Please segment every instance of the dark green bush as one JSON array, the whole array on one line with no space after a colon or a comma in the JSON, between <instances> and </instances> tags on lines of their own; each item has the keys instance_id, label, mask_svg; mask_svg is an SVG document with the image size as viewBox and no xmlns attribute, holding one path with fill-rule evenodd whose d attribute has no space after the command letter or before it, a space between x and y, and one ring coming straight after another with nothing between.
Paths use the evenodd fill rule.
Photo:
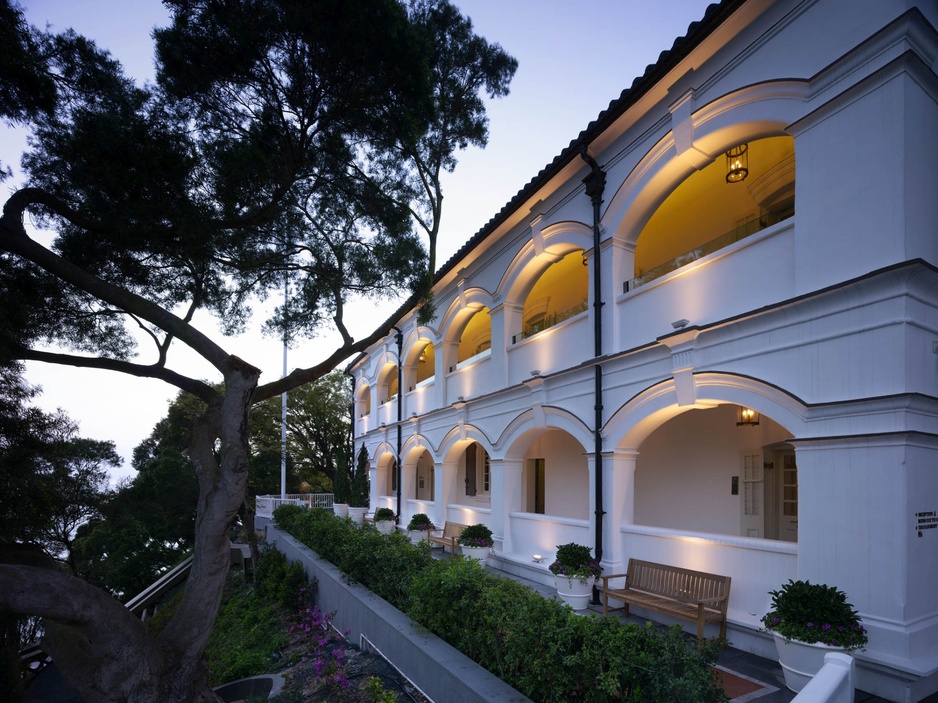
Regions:
<instances>
[{"instance_id":1,"label":"dark green bush","mask_svg":"<svg viewBox=\"0 0 938 703\"><path fill-rule=\"evenodd\" d=\"M613 617L579 616L559 601L545 598L517 582L489 574L473 560L461 559L432 560L426 544L411 545L403 535L383 536L373 530L360 529L326 511L274 513L279 524L345 573L350 579L361 583L532 699L542 703L620 701L655 703L678 701L717 703L727 700L709 666L717 655L716 644L699 648L686 642L679 627L667 630L624 623Z\"/></svg>"},{"instance_id":2,"label":"dark green bush","mask_svg":"<svg viewBox=\"0 0 938 703\"><path fill-rule=\"evenodd\" d=\"M263 598L256 591L242 583L231 581L226 587L223 601L205 652L209 683L214 686L246 677L270 672L274 655L288 643L287 629L277 606Z\"/></svg>"},{"instance_id":3,"label":"dark green bush","mask_svg":"<svg viewBox=\"0 0 938 703\"><path fill-rule=\"evenodd\" d=\"M284 554L274 549L266 549L261 552L255 578L255 588L259 596L275 603L285 610L289 611L295 609L302 589L306 588L309 583L303 565L299 562L290 562Z\"/></svg>"},{"instance_id":4,"label":"dark green bush","mask_svg":"<svg viewBox=\"0 0 938 703\"><path fill-rule=\"evenodd\" d=\"M395 519L394 511L389 508L382 507L376 510L375 513L374 518L376 522L383 521L390 521Z\"/></svg>"},{"instance_id":5,"label":"dark green bush","mask_svg":"<svg viewBox=\"0 0 938 703\"><path fill-rule=\"evenodd\" d=\"M280 514L280 508L274 513L278 524L340 569L350 581L359 582L400 609L405 610L408 594L408 584L413 575L425 569L432 560L426 545L412 546L406 536L398 533L383 535L374 530L360 529L352 521L337 518L330 512L323 510L302 510L297 514L291 512Z\"/></svg>"}]
</instances>

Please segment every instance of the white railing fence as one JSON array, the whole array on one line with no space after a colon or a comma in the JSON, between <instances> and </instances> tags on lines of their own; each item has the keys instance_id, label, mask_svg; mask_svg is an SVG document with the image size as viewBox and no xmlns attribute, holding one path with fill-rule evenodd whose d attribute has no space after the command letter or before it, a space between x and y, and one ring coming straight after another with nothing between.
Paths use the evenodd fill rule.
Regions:
<instances>
[{"instance_id":1,"label":"white railing fence","mask_svg":"<svg viewBox=\"0 0 938 703\"><path fill-rule=\"evenodd\" d=\"M820 671L808 682L792 701L792 703L854 703L854 679L855 663L853 657L847 654L839 653L826 653L824 660L824 664Z\"/></svg>"},{"instance_id":2,"label":"white railing fence","mask_svg":"<svg viewBox=\"0 0 938 703\"><path fill-rule=\"evenodd\" d=\"M282 505L289 504L310 508L322 508L331 509L333 505L333 494L286 494L285 497L271 495L255 496L255 513L257 517L272 518L274 510Z\"/></svg>"}]
</instances>

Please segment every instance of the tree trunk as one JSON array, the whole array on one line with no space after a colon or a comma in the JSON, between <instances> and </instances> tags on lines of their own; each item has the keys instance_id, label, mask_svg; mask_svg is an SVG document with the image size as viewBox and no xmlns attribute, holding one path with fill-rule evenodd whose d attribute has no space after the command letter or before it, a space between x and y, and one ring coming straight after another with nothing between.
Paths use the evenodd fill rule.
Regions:
<instances>
[{"instance_id":1,"label":"tree trunk","mask_svg":"<svg viewBox=\"0 0 938 703\"><path fill-rule=\"evenodd\" d=\"M194 557L180 607L170 623L159 637L160 646L172 653L170 659L176 663L168 674L172 684L165 701L183 703L197 699L189 698L195 680L204 684L202 655L218 611L230 566L228 531L245 497L249 470L248 413L260 371L232 356L229 372L225 376L225 394L219 406L210 406L194 428L190 453L198 475L200 492L195 534Z\"/></svg>"},{"instance_id":2,"label":"tree trunk","mask_svg":"<svg viewBox=\"0 0 938 703\"><path fill-rule=\"evenodd\" d=\"M232 356L225 378L225 393L221 401L209 407L194 429L191 452L198 475L200 490L193 562L179 610L161 634L155 639L147 633L146 626L113 597L58 568L0 554L0 607L14 613L42 615L46 632L43 644L67 682L89 703L217 703L221 700L207 686L202 656L217 615L230 564L228 530L245 496L248 473L247 413L260 372Z\"/></svg>"},{"instance_id":3,"label":"tree trunk","mask_svg":"<svg viewBox=\"0 0 938 703\"><path fill-rule=\"evenodd\" d=\"M252 582L258 566L260 557L255 523L256 509L254 496L246 496L244 502L243 525L248 541L250 551L251 563L251 572Z\"/></svg>"}]
</instances>

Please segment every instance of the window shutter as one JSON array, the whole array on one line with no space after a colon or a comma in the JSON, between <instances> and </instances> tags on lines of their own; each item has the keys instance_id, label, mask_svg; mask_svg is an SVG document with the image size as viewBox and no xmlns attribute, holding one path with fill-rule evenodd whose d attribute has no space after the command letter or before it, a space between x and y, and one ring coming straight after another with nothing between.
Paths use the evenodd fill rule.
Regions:
<instances>
[{"instance_id":1,"label":"window shutter","mask_svg":"<svg viewBox=\"0 0 938 703\"><path fill-rule=\"evenodd\" d=\"M477 463L477 443L472 443L467 447L466 454L466 466L465 470L466 496L475 496L477 493L476 485Z\"/></svg>"}]
</instances>

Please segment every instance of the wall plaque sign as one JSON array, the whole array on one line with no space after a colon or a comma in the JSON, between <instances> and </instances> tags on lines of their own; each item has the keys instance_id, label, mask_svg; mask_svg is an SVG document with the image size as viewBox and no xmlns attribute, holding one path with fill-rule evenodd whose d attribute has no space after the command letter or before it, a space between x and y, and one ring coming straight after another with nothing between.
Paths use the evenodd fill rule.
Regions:
<instances>
[{"instance_id":1,"label":"wall plaque sign","mask_svg":"<svg viewBox=\"0 0 938 703\"><path fill-rule=\"evenodd\" d=\"M925 530L934 529L938 529L938 511L923 511L915 513L916 524L915 528L919 537L922 537Z\"/></svg>"}]
</instances>

